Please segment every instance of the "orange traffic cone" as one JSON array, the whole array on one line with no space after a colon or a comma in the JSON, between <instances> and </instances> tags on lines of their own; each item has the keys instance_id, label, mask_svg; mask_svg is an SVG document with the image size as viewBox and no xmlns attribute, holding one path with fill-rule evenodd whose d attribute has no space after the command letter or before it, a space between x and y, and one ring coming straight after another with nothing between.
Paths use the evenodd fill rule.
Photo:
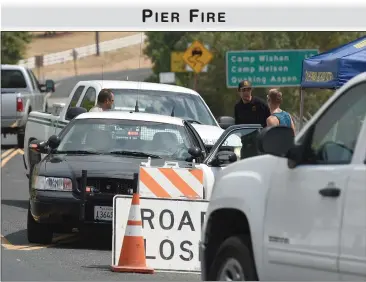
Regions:
<instances>
[{"instance_id":1,"label":"orange traffic cone","mask_svg":"<svg viewBox=\"0 0 366 282\"><path fill-rule=\"evenodd\" d=\"M122 245L119 261L117 266L113 265L111 267L112 271L117 272L129 272L154 274L154 269L147 267L146 263L145 248L143 234L140 206L140 198L138 193L134 193L133 196L126 229Z\"/></svg>"}]
</instances>

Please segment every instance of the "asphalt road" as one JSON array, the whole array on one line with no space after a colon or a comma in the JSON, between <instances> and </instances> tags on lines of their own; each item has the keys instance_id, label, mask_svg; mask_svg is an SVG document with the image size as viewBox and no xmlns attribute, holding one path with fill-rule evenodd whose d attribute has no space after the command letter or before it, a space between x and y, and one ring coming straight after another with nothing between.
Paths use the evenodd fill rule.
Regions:
<instances>
[{"instance_id":1,"label":"asphalt road","mask_svg":"<svg viewBox=\"0 0 366 282\"><path fill-rule=\"evenodd\" d=\"M1 179L1 215L2 219L1 238L2 247L1 252L1 281L8 281L98 281L156 280L183 281L200 281L200 276L196 274L159 272L153 275L127 274L111 272L110 267L112 250L111 246L112 236L111 230L98 230L86 238L81 236L77 233L63 235L55 234L53 243L47 246L29 244L26 237L26 222L28 202L28 179L25 174L22 158L23 151L14 147L16 143L16 137L10 135L7 139L2 138L1 160L2 164ZM77 80L99 78L94 76L84 76L77 79L73 78L61 81L56 92L52 94L52 99L65 99ZM129 80L139 80L150 74L148 70L137 70L116 73L104 74L104 79L123 79L125 75L129 75Z\"/></svg>"}]
</instances>

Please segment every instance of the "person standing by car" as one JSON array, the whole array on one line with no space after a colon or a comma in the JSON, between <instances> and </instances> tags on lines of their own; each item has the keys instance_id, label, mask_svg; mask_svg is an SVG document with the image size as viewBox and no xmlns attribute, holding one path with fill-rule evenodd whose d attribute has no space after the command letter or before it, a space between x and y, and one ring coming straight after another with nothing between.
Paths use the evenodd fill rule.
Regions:
<instances>
[{"instance_id":1,"label":"person standing by car","mask_svg":"<svg viewBox=\"0 0 366 282\"><path fill-rule=\"evenodd\" d=\"M102 89L99 93L97 100L97 105L90 109L89 112L102 112L108 110L109 110L112 108L114 101L114 95L111 90L107 89Z\"/></svg>"},{"instance_id":2,"label":"person standing by car","mask_svg":"<svg viewBox=\"0 0 366 282\"><path fill-rule=\"evenodd\" d=\"M235 124L261 124L263 128L267 125L266 121L270 114L269 108L267 104L261 99L257 97L252 96L252 86L250 82L246 80L239 82L238 88L238 92L240 95L240 100L235 106L234 110Z\"/></svg>"},{"instance_id":3,"label":"person standing by car","mask_svg":"<svg viewBox=\"0 0 366 282\"><path fill-rule=\"evenodd\" d=\"M272 115L267 118L267 126L276 126L281 125L286 126L291 127L295 136L295 127L292 119L290 114L287 112L280 109L280 106L282 102L282 93L277 89L271 89L268 94L267 97L268 103L270 110L271 114Z\"/></svg>"}]
</instances>

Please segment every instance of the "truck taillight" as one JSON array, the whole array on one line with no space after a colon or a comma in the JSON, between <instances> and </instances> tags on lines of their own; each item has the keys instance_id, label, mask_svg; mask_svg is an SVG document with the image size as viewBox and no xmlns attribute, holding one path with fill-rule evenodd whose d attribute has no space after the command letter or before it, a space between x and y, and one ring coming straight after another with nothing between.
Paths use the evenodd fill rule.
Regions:
<instances>
[{"instance_id":1,"label":"truck taillight","mask_svg":"<svg viewBox=\"0 0 366 282\"><path fill-rule=\"evenodd\" d=\"M18 97L17 100L16 104L17 108L17 112L23 112L24 110L23 102L22 98Z\"/></svg>"}]
</instances>

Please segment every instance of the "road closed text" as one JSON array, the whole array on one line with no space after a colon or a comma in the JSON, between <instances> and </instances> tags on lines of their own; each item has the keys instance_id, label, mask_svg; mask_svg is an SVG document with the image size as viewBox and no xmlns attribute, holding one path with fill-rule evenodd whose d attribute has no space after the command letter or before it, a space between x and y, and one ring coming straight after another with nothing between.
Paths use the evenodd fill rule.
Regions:
<instances>
[{"instance_id":1,"label":"road closed text","mask_svg":"<svg viewBox=\"0 0 366 282\"><path fill-rule=\"evenodd\" d=\"M198 244L200 237L202 225L204 221L205 211L194 214L188 210L182 210L179 212L167 208L161 209L151 209L143 208L141 211L141 216L145 238L146 258L154 260L156 259L168 261L175 261L188 262L194 260L199 261L198 254ZM155 234L155 236L148 236L151 234Z\"/></svg>"},{"instance_id":2,"label":"road closed text","mask_svg":"<svg viewBox=\"0 0 366 282\"><path fill-rule=\"evenodd\" d=\"M142 9L142 23L149 23L153 22L158 23L179 23L181 19L181 14L177 12L155 12L150 9ZM226 12L204 12L197 9L190 9L187 17L190 23L221 23L226 22Z\"/></svg>"}]
</instances>

